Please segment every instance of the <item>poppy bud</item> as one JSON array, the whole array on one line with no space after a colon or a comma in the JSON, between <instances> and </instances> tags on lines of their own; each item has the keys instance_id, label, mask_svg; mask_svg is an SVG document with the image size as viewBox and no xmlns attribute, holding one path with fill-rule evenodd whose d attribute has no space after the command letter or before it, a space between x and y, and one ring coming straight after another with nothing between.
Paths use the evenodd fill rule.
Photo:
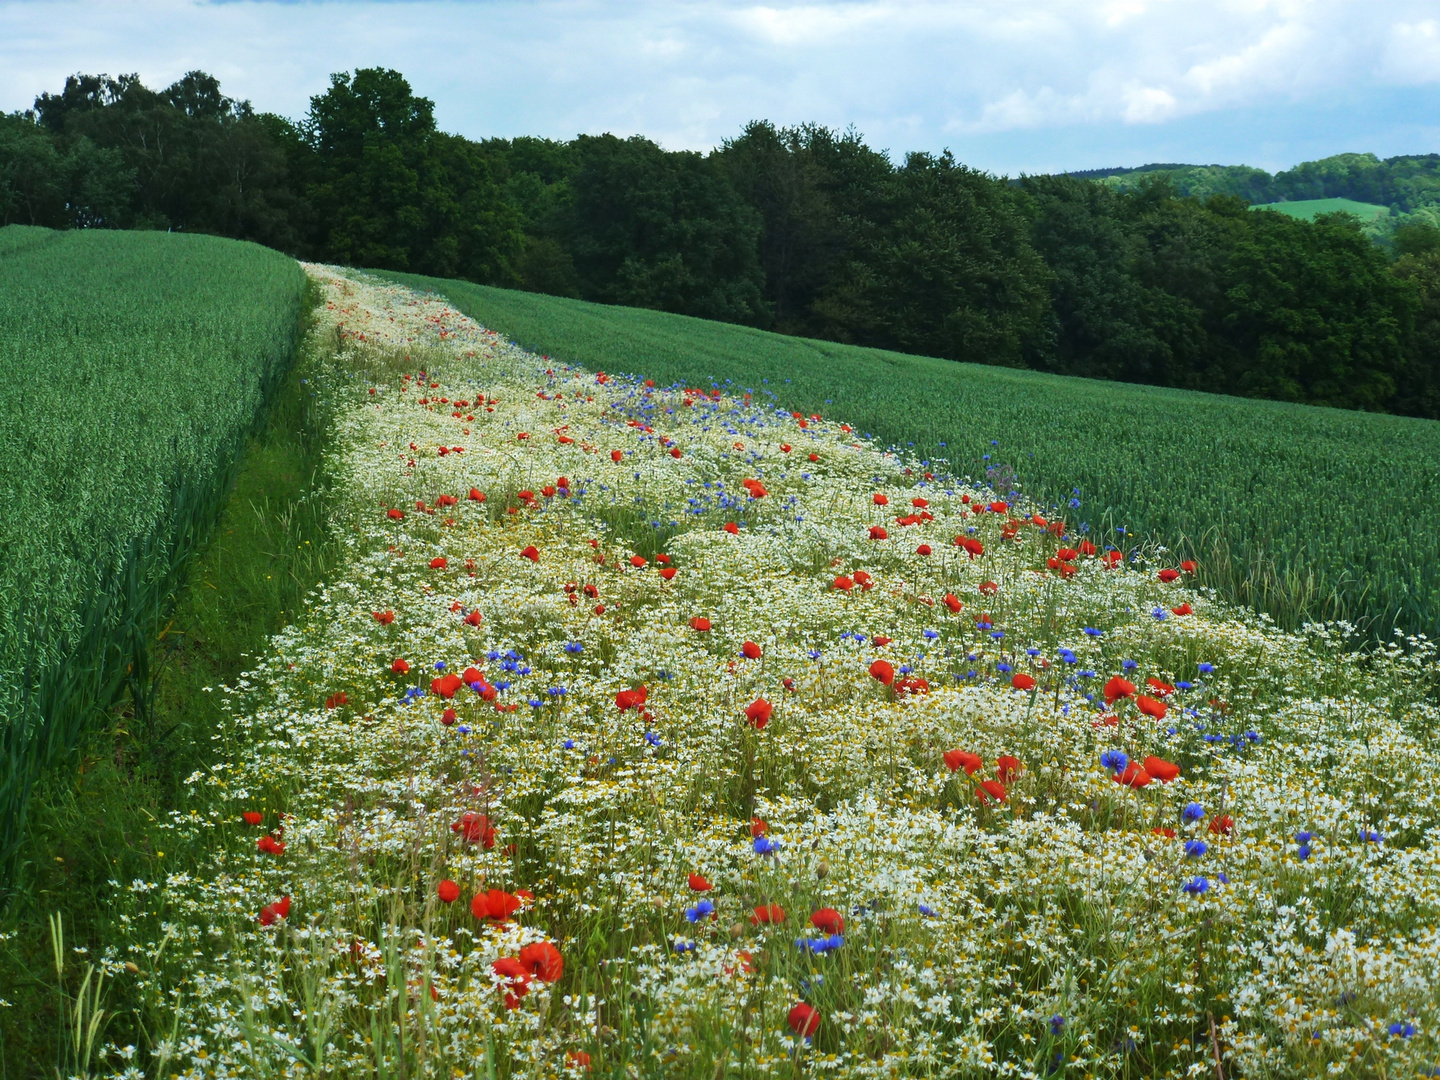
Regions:
<instances>
[{"instance_id":1,"label":"poppy bud","mask_svg":"<svg viewBox=\"0 0 1440 1080\"><path fill-rule=\"evenodd\" d=\"M822 858L817 864L816 869L816 874L817 878L822 879L827 878L829 871L829 865L827 860Z\"/></svg>"}]
</instances>

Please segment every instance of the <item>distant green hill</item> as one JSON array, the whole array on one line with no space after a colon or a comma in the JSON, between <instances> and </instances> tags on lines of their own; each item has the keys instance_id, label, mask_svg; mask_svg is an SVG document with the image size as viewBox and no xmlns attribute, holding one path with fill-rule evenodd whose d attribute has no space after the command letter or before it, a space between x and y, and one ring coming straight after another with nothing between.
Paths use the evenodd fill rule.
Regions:
<instances>
[{"instance_id":1,"label":"distant green hill","mask_svg":"<svg viewBox=\"0 0 1440 1080\"><path fill-rule=\"evenodd\" d=\"M1250 208L1272 210L1303 220L1311 220L1322 214L1341 212L1349 213L1367 223L1390 215L1389 207L1343 198L1316 199L1256 204Z\"/></svg>"},{"instance_id":2,"label":"distant green hill","mask_svg":"<svg viewBox=\"0 0 1440 1080\"><path fill-rule=\"evenodd\" d=\"M1095 180L1118 190L1134 190L1163 178L1178 195L1204 198L1214 195L1231 195L1307 220L1324 211L1347 210L1367 222L1366 233L1385 245L1400 225L1417 222L1440 226L1440 154L1408 155L1381 159L1370 153L1347 153L1304 163L1274 174L1245 165L1149 165L1069 174Z\"/></svg>"}]
</instances>

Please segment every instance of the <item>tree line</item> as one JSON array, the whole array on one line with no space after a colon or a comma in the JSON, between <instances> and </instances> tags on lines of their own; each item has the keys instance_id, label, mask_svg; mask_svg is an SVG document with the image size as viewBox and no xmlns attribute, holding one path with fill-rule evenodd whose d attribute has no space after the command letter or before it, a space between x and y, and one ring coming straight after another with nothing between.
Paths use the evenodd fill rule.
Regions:
<instances>
[{"instance_id":1,"label":"tree line","mask_svg":"<svg viewBox=\"0 0 1440 1080\"><path fill-rule=\"evenodd\" d=\"M303 258L415 272L747 324L777 331L962 360L1306 403L1440 418L1440 230L1420 222L1397 230L1392 251L1375 244L1344 214L1305 221L1249 209L1245 199L1231 194L1185 195L1163 171L1122 187L1076 176L993 177L941 154L913 152L896 161L852 131L755 122L708 154L665 150L642 136L470 140L438 130L432 106L394 70L364 69L336 76L297 122L226 97L214 77L195 71L159 92L130 77L76 75L26 112L0 118L0 222L66 227L147 228L211 233L259 242Z\"/></svg>"}]
</instances>

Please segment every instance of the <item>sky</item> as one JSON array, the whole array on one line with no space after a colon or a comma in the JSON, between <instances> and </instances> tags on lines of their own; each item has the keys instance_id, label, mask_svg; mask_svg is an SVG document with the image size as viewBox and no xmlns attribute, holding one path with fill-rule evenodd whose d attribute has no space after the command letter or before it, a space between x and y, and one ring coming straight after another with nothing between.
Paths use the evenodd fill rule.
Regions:
<instances>
[{"instance_id":1,"label":"sky","mask_svg":"<svg viewBox=\"0 0 1440 1080\"><path fill-rule=\"evenodd\" d=\"M218 76L226 94L297 119L334 72L379 65L404 72L416 92L434 100L440 128L473 138L524 135L569 138L578 133L642 134L671 149L709 150L754 119L858 128L872 147L892 152L950 149L964 163L1003 175L1173 162L1247 164L1273 171L1330 154L1366 150L1382 155L1440 152L1440 0L873 0L785 3L666 0L318 0L311 2L164 0L0 0L0 112L28 108L41 90L58 91L69 73L136 73L157 89L196 67Z\"/></svg>"}]
</instances>

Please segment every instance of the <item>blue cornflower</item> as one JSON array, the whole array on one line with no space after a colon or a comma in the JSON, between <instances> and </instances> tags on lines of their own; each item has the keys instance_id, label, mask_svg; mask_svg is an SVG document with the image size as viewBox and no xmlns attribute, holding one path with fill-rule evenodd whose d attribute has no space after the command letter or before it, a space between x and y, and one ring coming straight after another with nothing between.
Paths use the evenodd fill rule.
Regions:
<instances>
[{"instance_id":1,"label":"blue cornflower","mask_svg":"<svg viewBox=\"0 0 1440 1080\"><path fill-rule=\"evenodd\" d=\"M686 909L684 913L687 920L693 924L713 914L715 909L712 901L708 899L702 899L695 905Z\"/></svg>"},{"instance_id":2,"label":"blue cornflower","mask_svg":"<svg viewBox=\"0 0 1440 1080\"><path fill-rule=\"evenodd\" d=\"M1095 678L1096 674L1095 671L1088 669L1083 669L1078 672L1079 677L1084 678Z\"/></svg>"},{"instance_id":3,"label":"blue cornflower","mask_svg":"<svg viewBox=\"0 0 1440 1080\"><path fill-rule=\"evenodd\" d=\"M1074 652L1068 649L1062 648L1058 654L1062 661L1069 664L1074 664L1078 662L1078 657Z\"/></svg>"},{"instance_id":4,"label":"blue cornflower","mask_svg":"<svg viewBox=\"0 0 1440 1080\"><path fill-rule=\"evenodd\" d=\"M821 651L814 649L810 649L807 654L812 661L821 659Z\"/></svg>"},{"instance_id":5,"label":"blue cornflower","mask_svg":"<svg viewBox=\"0 0 1440 1080\"><path fill-rule=\"evenodd\" d=\"M995 640L999 640L1003 639L1005 635L1004 631L998 630L993 630L990 635Z\"/></svg>"},{"instance_id":6,"label":"blue cornflower","mask_svg":"<svg viewBox=\"0 0 1440 1080\"><path fill-rule=\"evenodd\" d=\"M567 691L566 687L562 686L548 688L547 693L553 697L559 697L565 695Z\"/></svg>"},{"instance_id":7,"label":"blue cornflower","mask_svg":"<svg viewBox=\"0 0 1440 1080\"><path fill-rule=\"evenodd\" d=\"M1112 749L1104 752L1100 758L1100 764L1110 772L1116 774L1123 772L1129 763L1128 755L1120 750Z\"/></svg>"},{"instance_id":8,"label":"blue cornflower","mask_svg":"<svg viewBox=\"0 0 1440 1080\"><path fill-rule=\"evenodd\" d=\"M575 740L568 738L563 741L562 747L567 750L575 749Z\"/></svg>"},{"instance_id":9,"label":"blue cornflower","mask_svg":"<svg viewBox=\"0 0 1440 1080\"><path fill-rule=\"evenodd\" d=\"M1200 673L1205 674L1212 673L1215 669L1213 664L1208 662L1202 662L1197 665L1197 669Z\"/></svg>"},{"instance_id":10,"label":"blue cornflower","mask_svg":"<svg viewBox=\"0 0 1440 1080\"><path fill-rule=\"evenodd\" d=\"M646 742L650 745L657 748L662 745L661 740L655 732L647 730L644 734Z\"/></svg>"},{"instance_id":11,"label":"blue cornflower","mask_svg":"<svg viewBox=\"0 0 1440 1080\"><path fill-rule=\"evenodd\" d=\"M1078 509L1081 505L1079 498L1072 497L1068 502L1069 507L1073 509Z\"/></svg>"},{"instance_id":12,"label":"blue cornflower","mask_svg":"<svg viewBox=\"0 0 1440 1080\"><path fill-rule=\"evenodd\" d=\"M1168 613L1162 608L1157 607L1152 612L1152 616L1159 621L1163 621L1168 617Z\"/></svg>"},{"instance_id":13,"label":"blue cornflower","mask_svg":"<svg viewBox=\"0 0 1440 1080\"><path fill-rule=\"evenodd\" d=\"M1204 877L1196 877L1183 886L1183 891L1192 895L1199 895L1205 893L1210 888L1208 880Z\"/></svg>"},{"instance_id":14,"label":"blue cornflower","mask_svg":"<svg viewBox=\"0 0 1440 1080\"><path fill-rule=\"evenodd\" d=\"M755 853L761 855L771 854L777 852L780 846L778 841L773 840L763 834L755 837L752 845Z\"/></svg>"},{"instance_id":15,"label":"blue cornflower","mask_svg":"<svg viewBox=\"0 0 1440 1080\"><path fill-rule=\"evenodd\" d=\"M446 666L446 662L442 660L434 662L434 670L439 671L444 671Z\"/></svg>"},{"instance_id":16,"label":"blue cornflower","mask_svg":"<svg viewBox=\"0 0 1440 1080\"><path fill-rule=\"evenodd\" d=\"M1183 808L1182 815L1184 821L1191 823L1198 821L1204 817L1205 812L1203 806L1197 802L1190 802Z\"/></svg>"},{"instance_id":17,"label":"blue cornflower","mask_svg":"<svg viewBox=\"0 0 1440 1080\"><path fill-rule=\"evenodd\" d=\"M539 708L543 706L544 702L538 699L530 698L527 702L528 705L533 708Z\"/></svg>"},{"instance_id":18,"label":"blue cornflower","mask_svg":"<svg viewBox=\"0 0 1440 1080\"><path fill-rule=\"evenodd\" d=\"M564 647L565 653L576 654L583 652L583 643L579 642L568 642Z\"/></svg>"},{"instance_id":19,"label":"blue cornflower","mask_svg":"<svg viewBox=\"0 0 1440 1080\"><path fill-rule=\"evenodd\" d=\"M1009 673L1012 669L1010 664L1002 662L996 663L996 670L1002 673Z\"/></svg>"},{"instance_id":20,"label":"blue cornflower","mask_svg":"<svg viewBox=\"0 0 1440 1080\"><path fill-rule=\"evenodd\" d=\"M1085 627L1083 631L1087 636L1097 638L1103 636L1103 631L1094 627Z\"/></svg>"},{"instance_id":21,"label":"blue cornflower","mask_svg":"<svg viewBox=\"0 0 1440 1080\"><path fill-rule=\"evenodd\" d=\"M919 913L923 916L928 917L938 917L938 912L927 904L921 903L918 906Z\"/></svg>"},{"instance_id":22,"label":"blue cornflower","mask_svg":"<svg viewBox=\"0 0 1440 1080\"><path fill-rule=\"evenodd\" d=\"M1390 1035L1405 1038L1412 1037L1416 1031L1414 1025L1408 1022L1396 1022L1389 1025L1387 1030Z\"/></svg>"},{"instance_id":23,"label":"blue cornflower","mask_svg":"<svg viewBox=\"0 0 1440 1080\"><path fill-rule=\"evenodd\" d=\"M1193 684L1185 680L1179 680L1175 685L1178 690L1186 691L1193 688Z\"/></svg>"},{"instance_id":24,"label":"blue cornflower","mask_svg":"<svg viewBox=\"0 0 1440 1080\"><path fill-rule=\"evenodd\" d=\"M1132 659L1126 659L1122 661L1122 669L1129 671L1134 670L1138 668L1138 662Z\"/></svg>"},{"instance_id":25,"label":"blue cornflower","mask_svg":"<svg viewBox=\"0 0 1440 1080\"><path fill-rule=\"evenodd\" d=\"M1308 860L1312 853L1311 847L1307 844L1301 844L1298 848L1296 853L1298 858L1302 861Z\"/></svg>"},{"instance_id":26,"label":"blue cornflower","mask_svg":"<svg viewBox=\"0 0 1440 1080\"><path fill-rule=\"evenodd\" d=\"M1065 1026L1066 1021L1064 1016L1057 1014L1048 1019L1052 1035L1058 1037Z\"/></svg>"},{"instance_id":27,"label":"blue cornflower","mask_svg":"<svg viewBox=\"0 0 1440 1080\"><path fill-rule=\"evenodd\" d=\"M1229 879L1227 873L1221 872L1217 874L1218 881L1223 884L1229 884Z\"/></svg>"},{"instance_id":28,"label":"blue cornflower","mask_svg":"<svg viewBox=\"0 0 1440 1080\"><path fill-rule=\"evenodd\" d=\"M1308 844L1313 838L1313 833L1309 831L1299 831L1295 837L1295 842L1298 844Z\"/></svg>"},{"instance_id":29,"label":"blue cornflower","mask_svg":"<svg viewBox=\"0 0 1440 1080\"><path fill-rule=\"evenodd\" d=\"M1040 655L1040 649L1032 647L1026 650L1027 655L1031 656L1032 658Z\"/></svg>"},{"instance_id":30,"label":"blue cornflower","mask_svg":"<svg viewBox=\"0 0 1440 1080\"><path fill-rule=\"evenodd\" d=\"M940 636L938 631L931 629L927 629L922 632L924 637L929 640L935 640Z\"/></svg>"},{"instance_id":31,"label":"blue cornflower","mask_svg":"<svg viewBox=\"0 0 1440 1080\"><path fill-rule=\"evenodd\" d=\"M1197 858L1205 855L1208 850L1208 846L1204 840L1193 839L1186 842L1184 846L1185 853L1187 857Z\"/></svg>"},{"instance_id":32,"label":"blue cornflower","mask_svg":"<svg viewBox=\"0 0 1440 1080\"><path fill-rule=\"evenodd\" d=\"M694 942L676 941L673 946L675 952L681 954L695 951L696 947Z\"/></svg>"},{"instance_id":33,"label":"blue cornflower","mask_svg":"<svg viewBox=\"0 0 1440 1080\"><path fill-rule=\"evenodd\" d=\"M1379 843L1383 841L1383 835L1377 831L1367 830L1362 830L1361 835L1362 840L1374 843Z\"/></svg>"}]
</instances>

